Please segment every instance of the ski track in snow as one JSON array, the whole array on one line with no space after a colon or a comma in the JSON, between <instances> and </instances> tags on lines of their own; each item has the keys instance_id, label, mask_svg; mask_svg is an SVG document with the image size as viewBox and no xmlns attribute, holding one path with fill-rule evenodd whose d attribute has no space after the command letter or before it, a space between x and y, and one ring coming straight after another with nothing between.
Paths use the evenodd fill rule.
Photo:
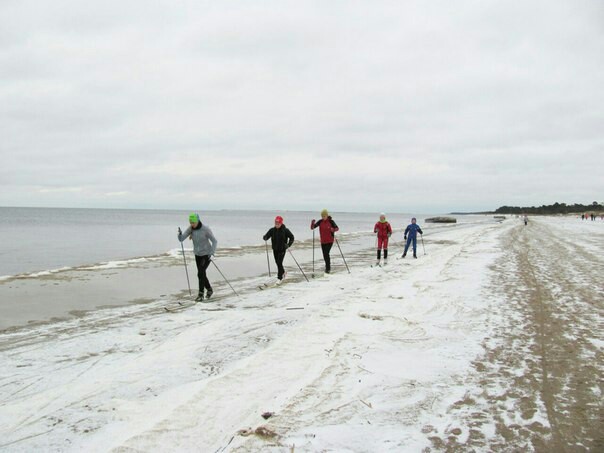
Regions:
<instances>
[{"instance_id":1,"label":"ski track in snow","mask_svg":"<svg viewBox=\"0 0 604 453\"><path fill-rule=\"evenodd\" d=\"M239 282L240 298L233 297L223 285L212 300L175 313L164 313L163 306L176 302L165 298L146 305L99 311L78 319L6 333L0 337L0 449L4 451L292 451L409 451L462 449L467 451L568 449L601 446L602 344L602 228L573 220L533 219L526 228L515 220L441 229L425 236L426 256L418 242L418 259L394 260L401 253L392 246L390 263L380 269L358 264L361 256L346 258L353 274L348 274L332 250L335 274L306 281L292 269L285 285L258 291L262 279ZM237 431L263 426L276 435L240 435ZM259 415L268 410L276 415L266 421Z\"/></svg>"},{"instance_id":2,"label":"ski track in snow","mask_svg":"<svg viewBox=\"0 0 604 453\"><path fill-rule=\"evenodd\" d=\"M604 449L604 432L602 395L604 370L604 329L602 323L604 308L604 261L602 255L603 226L566 218L531 221L528 227L518 226L503 237L504 252L494 263L491 288L485 296L491 306L488 324L490 332L483 342L485 353L474 360L473 367L478 372L467 378L472 382L463 398L448 409L449 415L459 419L458 423L469 427L468 436L463 440L456 436L432 436L433 445L437 450L600 451ZM485 436L485 426L489 426L490 436Z\"/></svg>"}]
</instances>

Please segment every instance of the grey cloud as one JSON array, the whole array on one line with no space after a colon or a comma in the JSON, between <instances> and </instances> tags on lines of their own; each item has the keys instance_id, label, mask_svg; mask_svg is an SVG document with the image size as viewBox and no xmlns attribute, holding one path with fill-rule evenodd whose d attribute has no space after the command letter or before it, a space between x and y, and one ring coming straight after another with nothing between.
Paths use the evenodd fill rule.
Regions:
<instances>
[{"instance_id":1,"label":"grey cloud","mask_svg":"<svg viewBox=\"0 0 604 453\"><path fill-rule=\"evenodd\" d=\"M347 209L375 204L374 186L386 185L379 201L397 207L401 201L455 209L491 208L517 200L519 204L541 203L541 197L576 197L603 191L602 182L580 180L579 175L602 164L604 94L602 90L603 8L599 1L555 4L533 1L521 5L477 2L375 2L370 6L346 2L213 3L207 2L141 2L84 4L65 0L46 4L4 1L0 7L0 142L2 195L0 203L78 204L170 207L186 193L207 192L206 202L222 207L258 207L278 202L307 207L323 199ZM162 172L117 171L172 164L177 158L185 168L193 159L202 168L199 177ZM301 171L292 176L274 165L278 156L300 165ZM205 169L196 159L224 156L222 168ZM326 155L331 158L328 180L321 166ZM577 182L572 188L560 189L570 177ZM336 162L353 162L362 167L354 169ZM257 172L258 165L266 165L273 172ZM249 165L249 175L241 175L241 165ZM330 186L328 191L312 191L312 187Z\"/></svg>"}]
</instances>

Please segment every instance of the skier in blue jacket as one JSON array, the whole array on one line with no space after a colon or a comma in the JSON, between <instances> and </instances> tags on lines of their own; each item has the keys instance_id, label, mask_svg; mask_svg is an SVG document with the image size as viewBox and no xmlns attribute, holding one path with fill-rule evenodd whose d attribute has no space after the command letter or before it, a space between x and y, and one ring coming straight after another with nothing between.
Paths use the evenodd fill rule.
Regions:
<instances>
[{"instance_id":1,"label":"skier in blue jacket","mask_svg":"<svg viewBox=\"0 0 604 453\"><path fill-rule=\"evenodd\" d=\"M416 223L416 218L414 217L411 221L412 223L407 226L404 233L404 239L407 241L404 250L402 257L403 259L406 255L411 242L413 240L413 257L417 258L416 252L417 240L417 232L423 235L421 228Z\"/></svg>"}]
</instances>

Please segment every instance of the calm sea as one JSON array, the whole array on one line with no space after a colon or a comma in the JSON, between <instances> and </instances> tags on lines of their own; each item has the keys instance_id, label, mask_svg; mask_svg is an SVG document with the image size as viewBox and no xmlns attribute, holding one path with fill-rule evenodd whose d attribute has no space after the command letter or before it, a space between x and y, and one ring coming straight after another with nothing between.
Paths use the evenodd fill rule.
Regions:
<instances>
[{"instance_id":1,"label":"calm sea","mask_svg":"<svg viewBox=\"0 0 604 453\"><path fill-rule=\"evenodd\" d=\"M83 209L0 207L0 277L54 270L69 267L89 266L99 263L168 254L180 250L180 244L175 237L178 226L184 230L188 225L188 211L161 210ZM319 218L319 212L229 211L199 211L202 222L210 226L218 240L218 249L239 248L262 245L262 237L271 226L275 215L281 215L298 240L307 240L313 238L309 225L312 218ZM342 235L370 231L380 215L376 213L333 213L333 218L338 223ZM410 214L390 214L387 218L395 228L404 228L409 222ZM185 248L190 247L185 241Z\"/></svg>"},{"instance_id":2,"label":"calm sea","mask_svg":"<svg viewBox=\"0 0 604 453\"><path fill-rule=\"evenodd\" d=\"M178 227L188 227L188 211L153 210L28 208L0 207L0 342L3 329L18 328L68 319L87 313L102 313L107 307L116 308L119 317L120 307L135 306L144 311L157 305L187 297L188 290L197 291L198 285L190 240L184 241L185 257L176 236ZM320 217L318 212L230 211L200 211L201 221L211 227L218 241L218 248L213 267L208 268L208 276L218 297L227 297L232 293L225 280L226 276L241 292L253 290L275 271L274 261L270 258L262 237L272 225L276 214L282 215L296 239L291 256L287 256L284 264L292 279L301 279L301 270L293 258L311 275L322 275L324 266L320 250L313 246L313 234L309 227L311 219ZM375 235L371 233L380 213L334 213L333 218L340 227L338 248L332 250L332 272L348 272L344 256L352 267L367 265L375 260ZM402 231L410 221L411 214L389 214L388 219L395 230L389 248L392 256L402 253ZM458 217L458 225L423 224L424 215L417 214L418 221L428 237L442 229L463 228L475 222L493 221L479 216Z\"/></svg>"}]
</instances>

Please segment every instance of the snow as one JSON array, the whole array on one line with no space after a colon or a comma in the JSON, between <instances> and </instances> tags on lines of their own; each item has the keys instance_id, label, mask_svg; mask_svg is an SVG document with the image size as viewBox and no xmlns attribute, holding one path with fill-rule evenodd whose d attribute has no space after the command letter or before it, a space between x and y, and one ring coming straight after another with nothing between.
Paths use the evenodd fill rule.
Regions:
<instances>
[{"instance_id":1,"label":"snow","mask_svg":"<svg viewBox=\"0 0 604 453\"><path fill-rule=\"evenodd\" d=\"M502 326L503 304L509 304L490 284L491 264L502 254L500 239L519 223L511 218L499 224L488 222L461 227L441 228L425 238L426 256L419 243L418 259L396 260L393 252L389 265L378 269L356 263L350 270L302 282L291 282L260 292L252 280L246 290L238 286L239 298L227 293L211 302L173 313L165 313L162 307L174 300L159 299L145 306L102 310L78 319L6 333L0 336L0 448L4 451L282 451L334 451L343 452L418 451L431 446L430 436L455 436L461 443L469 438L469 428L447 408L465 399L474 399L476 407L467 410L480 412L482 388L471 362L488 347L496 347L496 339L488 339L495 327ZM476 427L486 439L498 436L495 419L485 416L483 425ZM239 435L239 430L268 427L277 436ZM547 425L541 409L531 419ZM526 369L522 363L511 375L522 376ZM275 414L266 421L260 415L269 410ZM517 416L509 421L528 423ZM489 392L504 393L504 387Z\"/></svg>"}]
</instances>

